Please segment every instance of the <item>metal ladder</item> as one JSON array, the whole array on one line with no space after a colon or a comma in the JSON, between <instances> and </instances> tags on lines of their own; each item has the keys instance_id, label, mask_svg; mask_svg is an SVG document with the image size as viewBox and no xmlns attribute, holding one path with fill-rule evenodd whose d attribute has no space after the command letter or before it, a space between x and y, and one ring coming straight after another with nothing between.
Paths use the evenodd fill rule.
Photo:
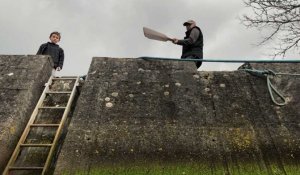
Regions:
<instances>
[{"instance_id":1,"label":"metal ladder","mask_svg":"<svg viewBox=\"0 0 300 175\"><path fill-rule=\"evenodd\" d=\"M2 175L37 174L45 175L49 171L55 151L57 151L57 145L60 140L62 132L72 105L72 104L77 92L77 87L79 84L79 77L71 77L55 78L51 76L47 83L43 92L31 116L7 165Z\"/></svg>"}]
</instances>

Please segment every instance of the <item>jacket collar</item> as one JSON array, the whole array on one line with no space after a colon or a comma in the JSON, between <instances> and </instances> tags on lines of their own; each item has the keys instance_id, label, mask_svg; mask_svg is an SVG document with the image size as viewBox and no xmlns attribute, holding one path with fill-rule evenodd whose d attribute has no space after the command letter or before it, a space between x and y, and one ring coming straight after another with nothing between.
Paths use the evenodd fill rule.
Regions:
<instances>
[{"instance_id":1,"label":"jacket collar","mask_svg":"<svg viewBox=\"0 0 300 175\"><path fill-rule=\"evenodd\" d=\"M49 44L58 46L60 45L50 42L47 43Z\"/></svg>"}]
</instances>

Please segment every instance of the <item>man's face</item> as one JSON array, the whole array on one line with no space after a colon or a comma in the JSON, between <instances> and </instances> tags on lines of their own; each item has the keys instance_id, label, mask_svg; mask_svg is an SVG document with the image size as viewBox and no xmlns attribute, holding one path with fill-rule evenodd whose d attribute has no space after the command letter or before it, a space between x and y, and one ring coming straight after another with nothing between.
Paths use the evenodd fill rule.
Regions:
<instances>
[{"instance_id":1,"label":"man's face","mask_svg":"<svg viewBox=\"0 0 300 175\"><path fill-rule=\"evenodd\" d=\"M194 24L188 24L187 26L186 24L186 29L187 31L191 29L196 25Z\"/></svg>"},{"instance_id":2,"label":"man's face","mask_svg":"<svg viewBox=\"0 0 300 175\"><path fill-rule=\"evenodd\" d=\"M56 44L57 43L60 41L60 37L56 34L52 34L50 37L50 40L51 42Z\"/></svg>"}]
</instances>

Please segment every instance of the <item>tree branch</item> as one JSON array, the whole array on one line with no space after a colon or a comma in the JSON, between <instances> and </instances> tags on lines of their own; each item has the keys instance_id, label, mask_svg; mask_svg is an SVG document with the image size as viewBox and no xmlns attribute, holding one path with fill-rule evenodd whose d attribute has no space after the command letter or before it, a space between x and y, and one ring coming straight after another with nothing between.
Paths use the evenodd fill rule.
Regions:
<instances>
[{"instance_id":1,"label":"tree branch","mask_svg":"<svg viewBox=\"0 0 300 175\"><path fill-rule=\"evenodd\" d=\"M244 3L246 7L252 9L252 14L247 14L243 15L240 19L243 25L244 25L248 28L256 28L262 30L266 30L271 31L269 35L264 36L263 40L258 45L263 45L270 41L279 41L279 46L275 46L274 50L275 50L274 56L285 56L288 51L295 49L299 49L300 31L300 0L245 0Z\"/></svg>"}]
</instances>

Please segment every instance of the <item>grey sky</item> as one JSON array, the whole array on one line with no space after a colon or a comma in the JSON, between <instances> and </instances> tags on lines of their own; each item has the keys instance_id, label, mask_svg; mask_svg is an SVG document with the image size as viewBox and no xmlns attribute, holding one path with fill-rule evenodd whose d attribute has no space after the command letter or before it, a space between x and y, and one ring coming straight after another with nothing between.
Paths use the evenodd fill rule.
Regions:
<instances>
[{"instance_id":1,"label":"grey sky","mask_svg":"<svg viewBox=\"0 0 300 175\"><path fill-rule=\"evenodd\" d=\"M47 42L50 33L56 30L62 33L62 38L59 44L65 51L65 60L64 67L60 75L79 75L87 73L92 57L96 56L101 57L134 57L147 56L179 58L181 54L181 47L168 42L162 42L150 40L144 37L142 31L143 26L149 27L166 34L171 37L183 38L185 30L182 24L185 20L194 19L202 30L204 37L204 57L214 59L220 58L225 59L233 59L266 58L267 49L252 45L259 41L261 36L256 30L250 30L241 25L237 17L244 13L245 9L242 0L137 0L26 0L0 0L0 54L35 54L41 44ZM228 64L204 63L200 70L234 70L238 65Z\"/></svg>"}]
</instances>

